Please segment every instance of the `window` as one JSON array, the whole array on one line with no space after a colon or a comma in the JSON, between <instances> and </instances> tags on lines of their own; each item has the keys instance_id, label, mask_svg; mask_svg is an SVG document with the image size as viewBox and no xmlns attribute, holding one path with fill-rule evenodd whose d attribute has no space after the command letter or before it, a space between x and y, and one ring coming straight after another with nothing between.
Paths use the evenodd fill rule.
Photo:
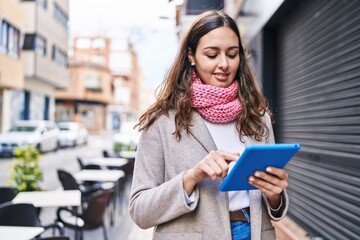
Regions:
<instances>
[{"instance_id":1,"label":"window","mask_svg":"<svg viewBox=\"0 0 360 240\"><path fill-rule=\"evenodd\" d=\"M99 55L95 55L91 57L91 62L92 62L99 65L105 66L106 60L104 56Z\"/></svg>"},{"instance_id":2,"label":"window","mask_svg":"<svg viewBox=\"0 0 360 240\"><path fill-rule=\"evenodd\" d=\"M24 2L35 2L41 6L45 9L47 8L47 0L21 0Z\"/></svg>"},{"instance_id":3,"label":"window","mask_svg":"<svg viewBox=\"0 0 360 240\"><path fill-rule=\"evenodd\" d=\"M20 31L15 28L11 26L10 25L9 32L9 36L8 49L8 53L9 55L17 58L18 56L19 58L19 49Z\"/></svg>"},{"instance_id":4,"label":"window","mask_svg":"<svg viewBox=\"0 0 360 240\"><path fill-rule=\"evenodd\" d=\"M7 53L8 37L8 30L9 24L7 22L3 21L1 23L1 30L0 47L0 51L4 53Z\"/></svg>"},{"instance_id":5,"label":"window","mask_svg":"<svg viewBox=\"0 0 360 240\"><path fill-rule=\"evenodd\" d=\"M45 56L46 54L46 39L43 37L38 35L36 36L35 45L35 49L34 49L37 54L41 56Z\"/></svg>"},{"instance_id":6,"label":"window","mask_svg":"<svg viewBox=\"0 0 360 240\"><path fill-rule=\"evenodd\" d=\"M35 34L25 34L24 38L23 49L26 50L33 50L35 46L35 42L36 36Z\"/></svg>"},{"instance_id":7,"label":"window","mask_svg":"<svg viewBox=\"0 0 360 240\"><path fill-rule=\"evenodd\" d=\"M37 54L41 56L45 56L46 54L46 39L38 34L25 34L23 49L26 50L34 50Z\"/></svg>"},{"instance_id":8,"label":"window","mask_svg":"<svg viewBox=\"0 0 360 240\"><path fill-rule=\"evenodd\" d=\"M91 39L87 38L78 38L76 41L76 47L80 49L86 49L91 47Z\"/></svg>"},{"instance_id":9,"label":"window","mask_svg":"<svg viewBox=\"0 0 360 240\"><path fill-rule=\"evenodd\" d=\"M42 7L46 9L47 7L47 0L36 0L36 1L40 6L44 6Z\"/></svg>"},{"instance_id":10,"label":"window","mask_svg":"<svg viewBox=\"0 0 360 240\"><path fill-rule=\"evenodd\" d=\"M59 65L66 68L68 64L67 61L67 54L54 45L52 48L52 60Z\"/></svg>"},{"instance_id":11,"label":"window","mask_svg":"<svg viewBox=\"0 0 360 240\"><path fill-rule=\"evenodd\" d=\"M6 53L7 54L13 57L18 58L20 53L20 47L19 49L20 41L20 31L15 27L6 21L0 19L1 26L0 33L0 52Z\"/></svg>"},{"instance_id":12,"label":"window","mask_svg":"<svg viewBox=\"0 0 360 240\"><path fill-rule=\"evenodd\" d=\"M36 0L37 3L45 9L47 8L47 0Z\"/></svg>"},{"instance_id":13,"label":"window","mask_svg":"<svg viewBox=\"0 0 360 240\"><path fill-rule=\"evenodd\" d=\"M92 48L97 49L104 49L105 47L105 43L104 39L103 39L97 38L99 39L94 39L92 43Z\"/></svg>"},{"instance_id":14,"label":"window","mask_svg":"<svg viewBox=\"0 0 360 240\"><path fill-rule=\"evenodd\" d=\"M101 91L101 82L100 77L96 74L92 73L88 73L85 78L85 88L88 90L97 91Z\"/></svg>"},{"instance_id":15,"label":"window","mask_svg":"<svg viewBox=\"0 0 360 240\"><path fill-rule=\"evenodd\" d=\"M67 14L55 3L54 4L54 18L62 25L66 28L67 28L68 18Z\"/></svg>"},{"instance_id":16,"label":"window","mask_svg":"<svg viewBox=\"0 0 360 240\"><path fill-rule=\"evenodd\" d=\"M224 8L224 0L188 0L186 3L186 10L185 14L188 15L197 15L202 13L208 10L223 10Z\"/></svg>"}]
</instances>

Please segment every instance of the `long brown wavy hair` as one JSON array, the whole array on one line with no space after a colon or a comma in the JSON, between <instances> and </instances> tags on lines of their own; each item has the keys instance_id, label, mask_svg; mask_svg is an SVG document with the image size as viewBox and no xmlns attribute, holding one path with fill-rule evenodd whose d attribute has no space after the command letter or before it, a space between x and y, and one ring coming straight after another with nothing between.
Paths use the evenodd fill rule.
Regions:
<instances>
[{"instance_id":1,"label":"long brown wavy hair","mask_svg":"<svg viewBox=\"0 0 360 240\"><path fill-rule=\"evenodd\" d=\"M234 20L226 14L221 11L207 11L199 16L187 32L181 42L180 47L174 62L167 73L162 83L157 90L157 94L155 103L151 105L147 111L140 117L138 125L140 131L149 128L159 116L163 114L168 115L170 108L175 110L175 133L177 140L181 139L180 129L184 128L188 134L191 123L191 112L195 109L191 105L192 88L191 87L191 74L193 69L188 58L188 51L190 51L195 55L199 40L207 33L217 28L225 26L230 28L238 37L239 43L240 64L235 78L238 83L238 97L243 106L242 111L236 119L236 128L240 135L251 136L258 140L269 135L269 130L262 118L266 112L270 113L266 99L262 94L255 78L247 62L248 54L245 54L238 28Z\"/></svg>"}]
</instances>

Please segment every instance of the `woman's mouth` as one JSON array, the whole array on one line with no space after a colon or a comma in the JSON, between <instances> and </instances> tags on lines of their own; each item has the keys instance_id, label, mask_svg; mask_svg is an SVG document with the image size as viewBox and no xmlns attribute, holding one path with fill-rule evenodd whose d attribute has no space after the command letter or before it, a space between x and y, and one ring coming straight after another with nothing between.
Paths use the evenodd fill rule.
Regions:
<instances>
[{"instance_id":1,"label":"woman's mouth","mask_svg":"<svg viewBox=\"0 0 360 240\"><path fill-rule=\"evenodd\" d=\"M215 73L213 74L218 81L226 81L228 78L228 74L220 73Z\"/></svg>"}]
</instances>

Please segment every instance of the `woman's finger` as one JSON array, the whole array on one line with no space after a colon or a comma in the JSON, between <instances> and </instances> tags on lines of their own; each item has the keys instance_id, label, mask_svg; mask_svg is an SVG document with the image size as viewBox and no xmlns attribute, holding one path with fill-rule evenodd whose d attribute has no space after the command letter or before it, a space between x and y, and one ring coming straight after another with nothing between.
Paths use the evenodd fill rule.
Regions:
<instances>
[{"instance_id":1,"label":"woman's finger","mask_svg":"<svg viewBox=\"0 0 360 240\"><path fill-rule=\"evenodd\" d=\"M288 175L287 173L284 169L280 168L271 167L267 167L266 170L266 172L276 176L280 178L281 179L288 179Z\"/></svg>"},{"instance_id":2,"label":"woman's finger","mask_svg":"<svg viewBox=\"0 0 360 240\"><path fill-rule=\"evenodd\" d=\"M271 192L275 194L280 194L283 190L284 189L280 187L272 184L259 178L250 177L249 179L249 183L251 184L262 191L266 191L264 190Z\"/></svg>"},{"instance_id":3,"label":"woman's finger","mask_svg":"<svg viewBox=\"0 0 360 240\"><path fill-rule=\"evenodd\" d=\"M240 154L241 153L231 153L221 150L217 150L216 153L223 157L226 161L235 161L239 158Z\"/></svg>"},{"instance_id":4,"label":"woman's finger","mask_svg":"<svg viewBox=\"0 0 360 240\"><path fill-rule=\"evenodd\" d=\"M256 171L254 175L256 178L261 179L275 186L279 187L283 189L287 188L287 180L281 179L279 177L272 174L269 174L265 172L257 171Z\"/></svg>"}]
</instances>

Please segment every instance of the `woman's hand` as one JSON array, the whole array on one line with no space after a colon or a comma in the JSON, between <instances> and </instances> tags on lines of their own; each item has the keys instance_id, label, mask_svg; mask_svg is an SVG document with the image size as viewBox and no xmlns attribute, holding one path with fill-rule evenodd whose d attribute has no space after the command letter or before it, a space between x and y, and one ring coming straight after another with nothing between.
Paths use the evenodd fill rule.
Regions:
<instances>
[{"instance_id":1,"label":"woman's hand","mask_svg":"<svg viewBox=\"0 0 360 240\"><path fill-rule=\"evenodd\" d=\"M287 188L288 184L288 176L287 172L283 169L272 167L267 167L266 172L256 171L254 175L249 177L249 183L263 192L266 196L272 209L277 209L280 204L281 194L283 190Z\"/></svg>"},{"instance_id":2,"label":"woman's hand","mask_svg":"<svg viewBox=\"0 0 360 240\"><path fill-rule=\"evenodd\" d=\"M201 160L197 165L185 172L183 179L184 188L188 195L190 195L197 183L208 178L209 178L215 181L218 177L224 178L227 174L229 166L228 167L229 161L233 161L238 159L240 155L239 153L230 153L220 150L216 151L212 151Z\"/></svg>"}]
</instances>

